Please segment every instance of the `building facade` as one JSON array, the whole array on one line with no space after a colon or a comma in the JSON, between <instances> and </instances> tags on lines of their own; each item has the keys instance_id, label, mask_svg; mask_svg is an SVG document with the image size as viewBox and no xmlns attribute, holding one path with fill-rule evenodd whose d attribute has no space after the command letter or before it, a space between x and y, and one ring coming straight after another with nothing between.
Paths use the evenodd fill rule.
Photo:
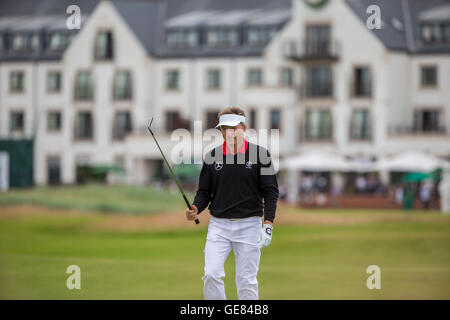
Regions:
<instances>
[{"instance_id":1,"label":"building facade","mask_svg":"<svg viewBox=\"0 0 450 320\"><path fill-rule=\"evenodd\" d=\"M377 158L409 150L418 150L444 158L450 155L450 4L444 0L368 1L364 0L202 1L146 0L78 1L81 14L81 30L68 30L67 25L69 1L56 1L43 9L38 3L24 8L11 1L4 1L0 22L0 139L34 138L34 182L39 185L54 183L71 184L77 182L77 167L87 164L117 165L125 167L125 183L149 184L162 166L161 157L146 128L149 118L154 117L153 127L163 149L168 155L177 143L170 135L177 128L200 133L191 147L197 158L207 147L200 132L215 125L218 111L227 106L238 106L246 110L250 127L254 129L279 129L279 143L272 148L281 159L312 150L330 151L349 158ZM366 10L374 2L380 9L381 29L369 30L367 21L371 15Z\"/></svg>"}]
</instances>

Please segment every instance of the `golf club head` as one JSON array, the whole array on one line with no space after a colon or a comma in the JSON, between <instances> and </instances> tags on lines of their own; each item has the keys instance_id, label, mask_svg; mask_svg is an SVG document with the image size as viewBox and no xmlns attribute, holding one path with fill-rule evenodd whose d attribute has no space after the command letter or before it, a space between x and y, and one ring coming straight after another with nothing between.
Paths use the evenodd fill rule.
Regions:
<instances>
[{"instance_id":1,"label":"golf club head","mask_svg":"<svg viewBox=\"0 0 450 320\"><path fill-rule=\"evenodd\" d=\"M150 128L154 118L152 117L149 122L148 126L148 130L151 131L151 129Z\"/></svg>"}]
</instances>

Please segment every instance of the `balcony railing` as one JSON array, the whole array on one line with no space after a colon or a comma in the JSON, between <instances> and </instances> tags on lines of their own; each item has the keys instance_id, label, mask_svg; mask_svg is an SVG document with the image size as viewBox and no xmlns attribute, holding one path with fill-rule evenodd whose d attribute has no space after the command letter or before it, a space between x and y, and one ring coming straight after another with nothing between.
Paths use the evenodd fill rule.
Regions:
<instances>
[{"instance_id":1,"label":"balcony railing","mask_svg":"<svg viewBox=\"0 0 450 320\"><path fill-rule=\"evenodd\" d=\"M334 61L338 60L340 50L339 45L337 41L319 41L307 40L301 41L289 40L284 43L283 53L286 58L295 60L299 61L322 60L329 60Z\"/></svg>"},{"instance_id":2,"label":"balcony railing","mask_svg":"<svg viewBox=\"0 0 450 320\"><path fill-rule=\"evenodd\" d=\"M393 126L389 128L389 135L393 136L410 135L445 135L446 133L446 129L445 127L423 128L417 128L413 126Z\"/></svg>"},{"instance_id":3,"label":"balcony railing","mask_svg":"<svg viewBox=\"0 0 450 320\"><path fill-rule=\"evenodd\" d=\"M318 142L333 143L333 129L332 127L320 130L320 131L315 133L309 132L307 130L307 124L303 123L302 127L298 132L298 141L301 142Z\"/></svg>"},{"instance_id":4,"label":"balcony railing","mask_svg":"<svg viewBox=\"0 0 450 320\"><path fill-rule=\"evenodd\" d=\"M331 81L330 83L326 83L312 82L311 84L305 83L301 85L300 84L299 90L300 98L303 99L332 99L333 97L333 87Z\"/></svg>"}]
</instances>

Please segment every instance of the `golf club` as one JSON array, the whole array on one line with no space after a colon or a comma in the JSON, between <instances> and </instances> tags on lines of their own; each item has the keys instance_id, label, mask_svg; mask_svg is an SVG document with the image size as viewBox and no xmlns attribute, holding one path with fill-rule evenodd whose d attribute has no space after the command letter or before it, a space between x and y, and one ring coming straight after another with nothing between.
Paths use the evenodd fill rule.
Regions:
<instances>
[{"instance_id":1,"label":"golf club","mask_svg":"<svg viewBox=\"0 0 450 320\"><path fill-rule=\"evenodd\" d=\"M153 117L152 117L148 125L148 129L156 143L159 150L169 170L181 193L186 204L191 211L192 209L192 208L184 192L175 175L164 154L162 150L159 145L159 144L150 127L153 121ZM199 220L197 219L195 219L195 223L198 224L199 224Z\"/></svg>"}]
</instances>

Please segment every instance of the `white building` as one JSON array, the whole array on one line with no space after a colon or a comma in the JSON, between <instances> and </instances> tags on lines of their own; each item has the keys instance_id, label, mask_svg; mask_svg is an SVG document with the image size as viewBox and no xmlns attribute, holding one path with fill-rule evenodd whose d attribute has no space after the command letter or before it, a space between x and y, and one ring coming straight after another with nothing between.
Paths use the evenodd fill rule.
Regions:
<instances>
[{"instance_id":1,"label":"white building","mask_svg":"<svg viewBox=\"0 0 450 320\"><path fill-rule=\"evenodd\" d=\"M369 157L373 159L407 150L419 150L441 157L450 157L450 3L445 0L329 0L261 0L257 1L217 0L146 0L76 1L81 11L81 30L66 29L66 9L74 1L54 0L53 5L42 6L39 2L24 7L18 0L0 2L0 139L34 137L34 182L39 185L53 182L76 183L77 166L81 164L117 164L125 166L127 183L147 184L162 167L161 157L146 128L149 117L156 117L153 127L163 149L169 154L175 143L169 137L174 128L194 129L194 121L203 120L203 129L212 127L218 111L224 107L234 105L245 109L252 128L261 129L280 128L279 156L283 158L311 150L327 150L348 157ZM382 30L369 30L365 22L372 15L365 10L376 3L381 10Z\"/></svg>"}]
</instances>

